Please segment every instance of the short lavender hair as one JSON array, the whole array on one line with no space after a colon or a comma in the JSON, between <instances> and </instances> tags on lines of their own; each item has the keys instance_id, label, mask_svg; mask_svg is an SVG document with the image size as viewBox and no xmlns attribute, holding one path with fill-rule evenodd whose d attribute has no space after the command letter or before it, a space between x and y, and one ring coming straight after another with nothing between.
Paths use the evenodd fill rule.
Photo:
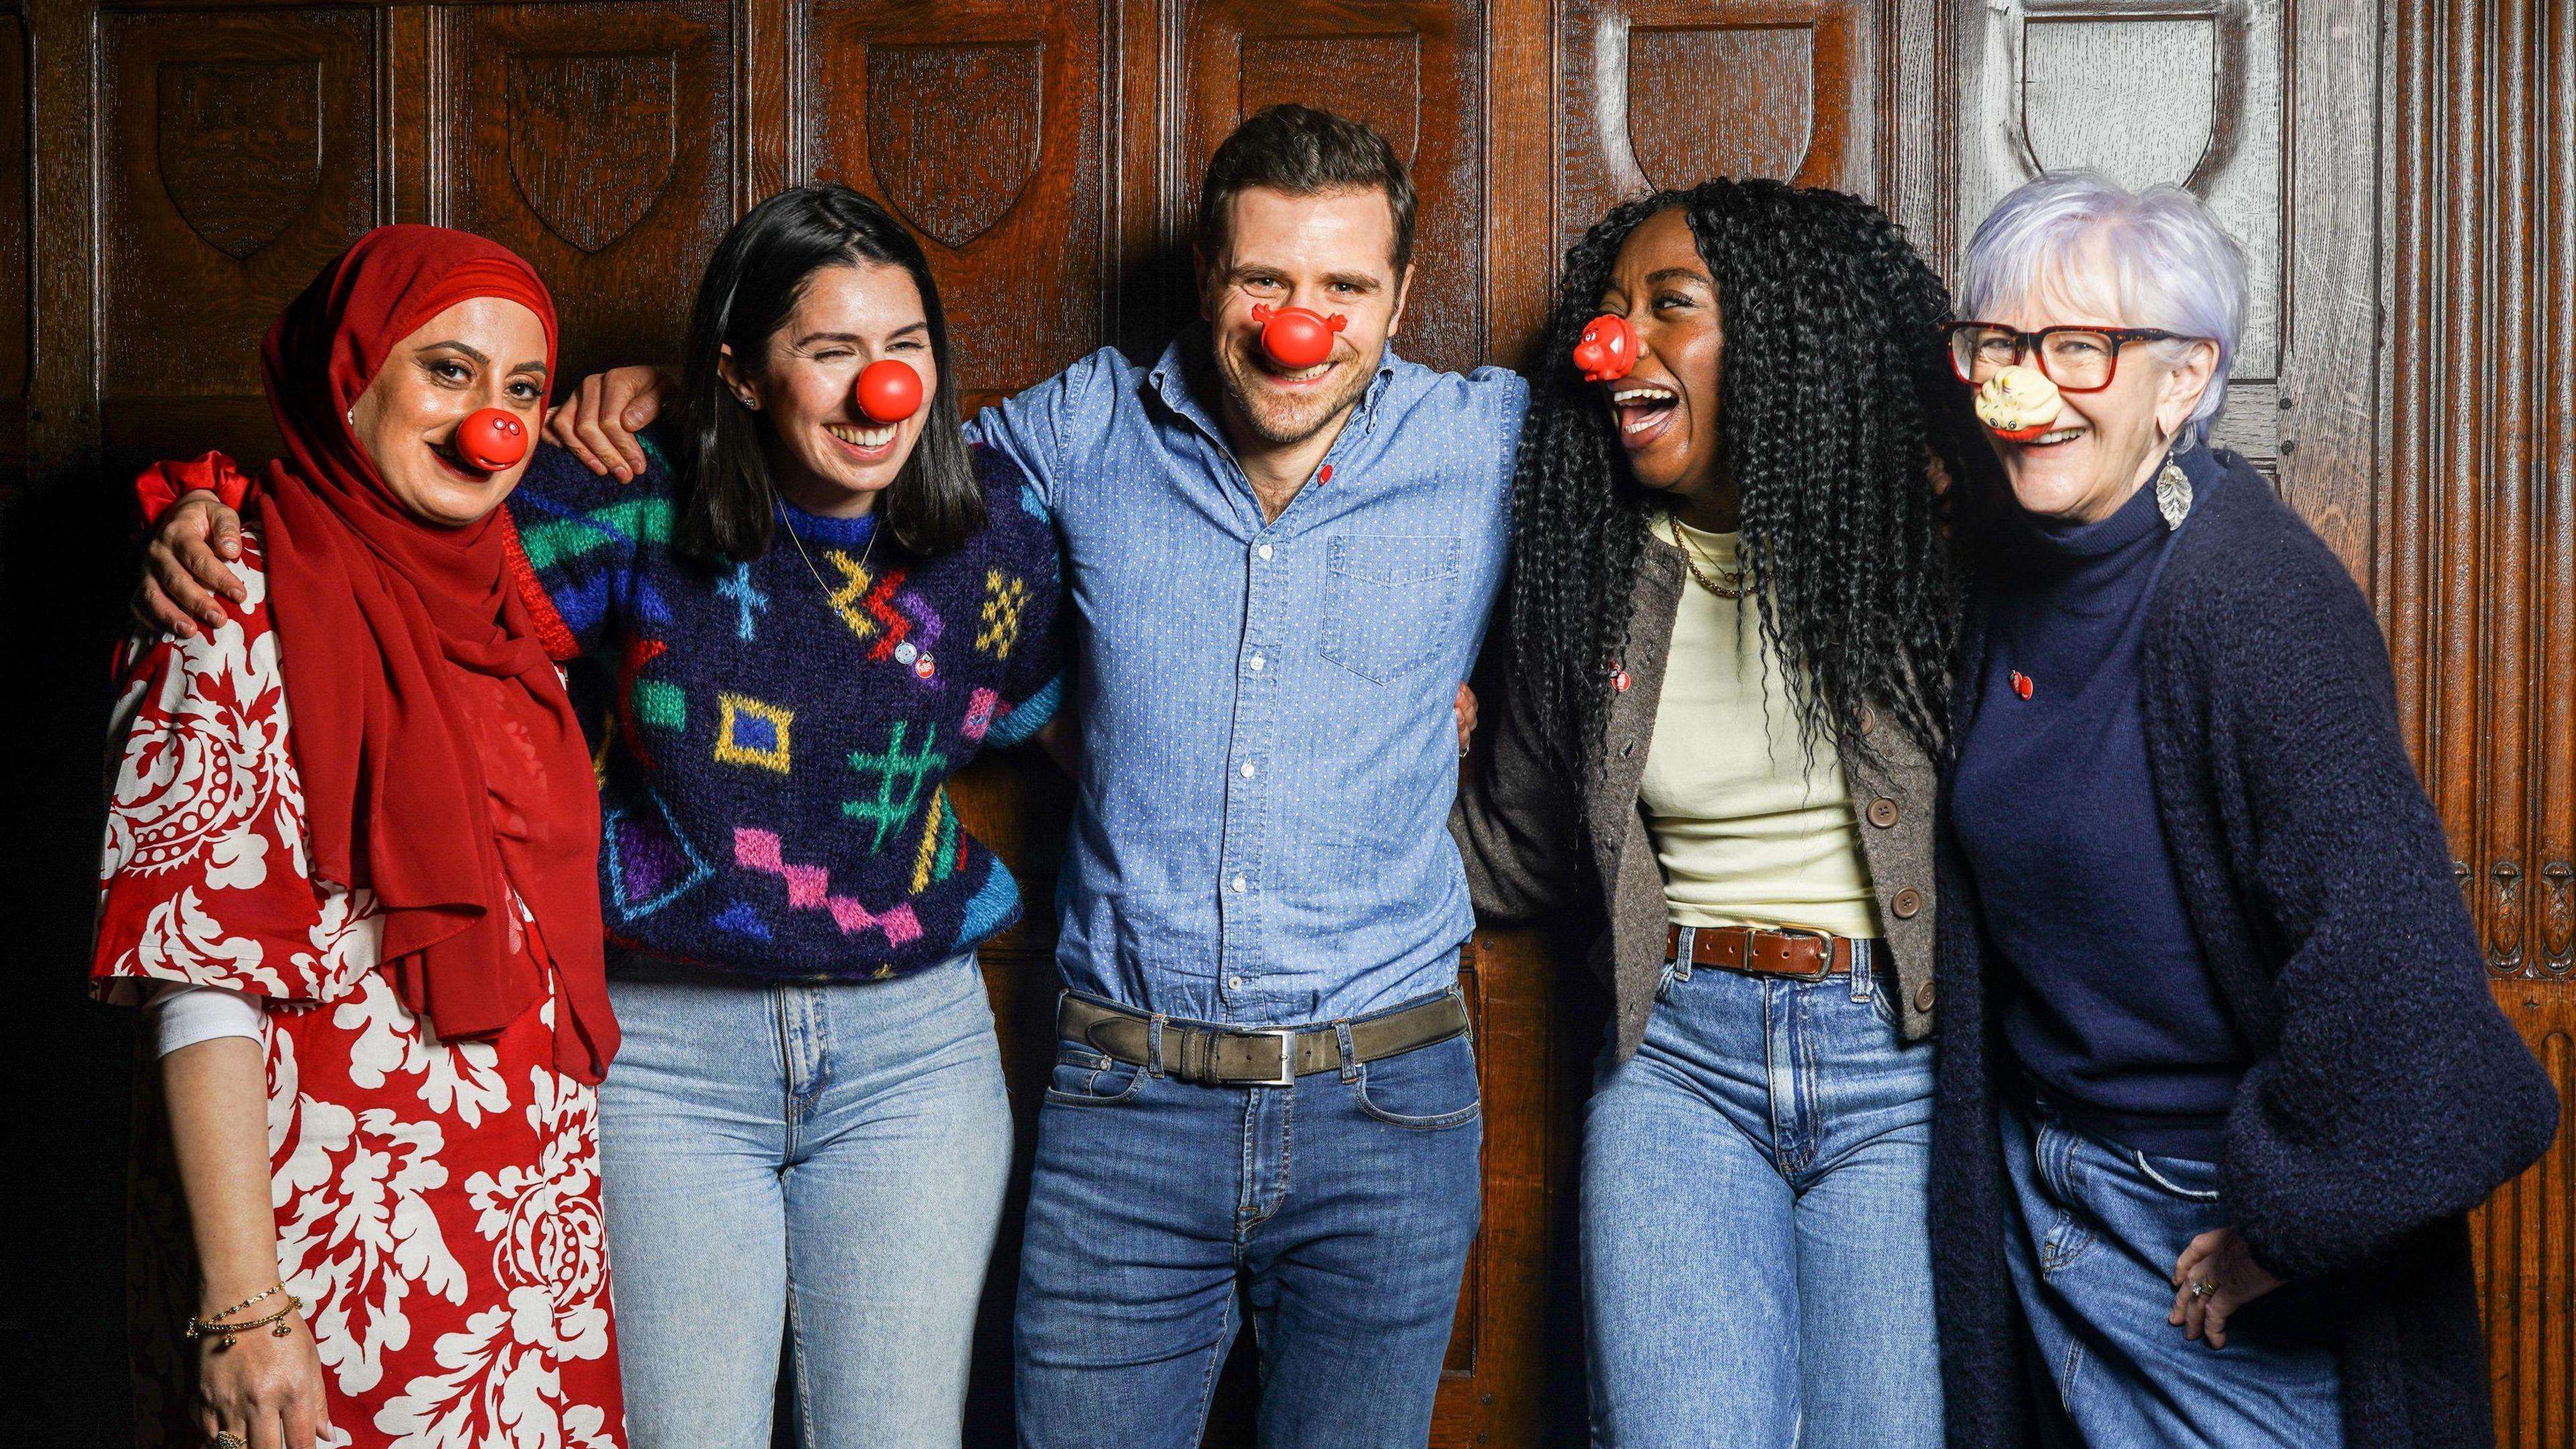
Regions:
<instances>
[{"instance_id":1,"label":"short lavender hair","mask_svg":"<svg viewBox=\"0 0 2576 1449\"><path fill-rule=\"evenodd\" d=\"M2149 327L2213 341L2218 354L2209 385L2187 425L2203 442L2223 400L2248 308L2244 254L2191 191L2162 184L2134 194L2096 172L2072 171L2044 174L2006 196L1976 229L1967 250L1955 304L1962 319L1989 319L2047 287L2130 326ZM2086 255L2097 238L2110 265L2107 277ZM2186 343L2155 344L2171 362L2181 359Z\"/></svg>"}]
</instances>

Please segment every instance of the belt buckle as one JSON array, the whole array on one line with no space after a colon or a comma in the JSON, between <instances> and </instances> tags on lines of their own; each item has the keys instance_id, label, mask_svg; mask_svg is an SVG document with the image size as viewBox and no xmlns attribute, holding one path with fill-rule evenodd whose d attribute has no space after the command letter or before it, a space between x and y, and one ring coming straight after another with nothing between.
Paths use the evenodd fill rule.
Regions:
<instances>
[{"instance_id":1,"label":"belt buckle","mask_svg":"<svg viewBox=\"0 0 2576 1449\"><path fill-rule=\"evenodd\" d=\"M1279 1075L1273 1079L1258 1080L1240 1084L1250 1086L1293 1088L1295 1084L1296 1040L1299 1033L1295 1028L1248 1029L1240 1034L1246 1036L1277 1038L1280 1044Z\"/></svg>"},{"instance_id":2,"label":"belt buckle","mask_svg":"<svg viewBox=\"0 0 2576 1449\"><path fill-rule=\"evenodd\" d=\"M1776 974L1791 979L1809 983L1825 980L1831 973L1831 947L1834 937L1829 933L1802 928L1778 927L1772 930L1773 934L1795 938L1806 938L1818 940L1823 946L1816 969L1809 971L1785 971Z\"/></svg>"}]
</instances>

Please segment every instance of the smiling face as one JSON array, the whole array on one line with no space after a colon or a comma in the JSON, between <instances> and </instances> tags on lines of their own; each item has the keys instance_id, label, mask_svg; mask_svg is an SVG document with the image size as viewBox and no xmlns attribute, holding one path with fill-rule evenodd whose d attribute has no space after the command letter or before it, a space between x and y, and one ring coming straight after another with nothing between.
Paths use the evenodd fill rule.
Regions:
<instances>
[{"instance_id":1,"label":"smiling face","mask_svg":"<svg viewBox=\"0 0 2576 1449\"><path fill-rule=\"evenodd\" d=\"M428 522L458 527L481 519L505 500L525 471L526 458L505 469L486 471L466 461L456 446L459 427L474 412L494 407L519 418L531 437L539 430L547 385L547 339L541 320L527 306L498 297L472 298L441 311L395 346L350 411L351 433L396 501L410 513Z\"/></svg>"},{"instance_id":2,"label":"smiling face","mask_svg":"<svg viewBox=\"0 0 2576 1449\"><path fill-rule=\"evenodd\" d=\"M855 394L860 373L873 361L894 358L920 373L924 398L936 395L938 374L922 297L910 274L900 266L874 262L821 268L808 277L800 297L752 370L727 348L719 367L730 390L765 419L765 448L778 485L787 498L814 514L851 516L871 511L879 494L896 480L926 424L930 409L920 406L899 423L877 425L866 417Z\"/></svg>"},{"instance_id":3,"label":"smiling face","mask_svg":"<svg viewBox=\"0 0 2576 1449\"><path fill-rule=\"evenodd\" d=\"M1411 270L1399 278L1394 269L1395 222L1383 190L1370 189L1301 196L1255 186L1233 196L1220 256L1198 258L1202 314L1211 325L1215 358L1230 415L1261 442L1277 448L1300 445L1341 420L1364 392L1379 363L1384 344L1398 329ZM1262 324L1251 316L1256 304L1276 309L1292 306L1347 319L1323 362L1305 369L1287 370L1267 357L1260 344Z\"/></svg>"},{"instance_id":4,"label":"smiling face","mask_svg":"<svg viewBox=\"0 0 2576 1449\"><path fill-rule=\"evenodd\" d=\"M2092 523L2113 514L2157 468L2176 433L2185 425L2210 382L2217 358L2215 343L2201 340L2184 345L2134 340L2120 347L2112 382L2097 392L2060 392L2060 405L2050 429L2024 442L1987 434L2020 505L2031 514L2072 523ZM2107 274L2108 258L2096 247L2079 264L2093 273L2073 278L2049 277L2000 315L1979 318L2028 333L2051 326L2120 328L2145 325L2113 314L2100 299L2118 295Z\"/></svg>"},{"instance_id":5,"label":"smiling face","mask_svg":"<svg viewBox=\"0 0 2576 1449\"><path fill-rule=\"evenodd\" d=\"M1694 502L1708 502L1722 489L1720 387L1725 337L1717 291L1682 210L1673 207L1651 215L1626 237L1599 303L1602 311L1623 316L1639 335L1637 365L1624 377L1601 385L1634 477L1641 485Z\"/></svg>"}]
</instances>

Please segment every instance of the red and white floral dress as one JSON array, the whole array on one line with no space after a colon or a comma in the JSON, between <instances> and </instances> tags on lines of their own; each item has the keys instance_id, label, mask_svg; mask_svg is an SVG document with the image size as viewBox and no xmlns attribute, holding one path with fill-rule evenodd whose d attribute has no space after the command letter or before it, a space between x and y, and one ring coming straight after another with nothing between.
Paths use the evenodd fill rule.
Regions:
<instances>
[{"instance_id":1,"label":"red and white floral dress","mask_svg":"<svg viewBox=\"0 0 2576 1449\"><path fill-rule=\"evenodd\" d=\"M594 1090L553 1067L554 975L533 929L513 933L513 947L551 989L517 1021L493 1038L448 1043L406 1008L377 964L381 927L370 894L314 880L275 634L268 625L257 538L237 567L248 593L217 628L143 648L129 661L115 724L122 733L109 808L94 994L139 1003L165 981L246 992L262 1005L269 1145L280 1273L316 1338L338 1442L407 1449L616 1449L625 1440L600 1204ZM147 1072L138 1107L131 1215L131 1324L138 1444L194 1445L202 1440L187 1390L198 1350L181 1333L197 1302L193 1251L153 1072Z\"/></svg>"}]
</instances>

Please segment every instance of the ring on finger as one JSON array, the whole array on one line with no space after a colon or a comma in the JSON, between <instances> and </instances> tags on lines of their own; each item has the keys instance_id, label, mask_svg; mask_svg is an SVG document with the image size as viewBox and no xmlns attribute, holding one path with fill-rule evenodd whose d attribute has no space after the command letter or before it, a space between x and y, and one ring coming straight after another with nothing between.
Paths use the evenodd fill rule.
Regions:
<instances>
[{"instance_id":1,"label":"ring on finger","mask_svg":"<svg viewBox=\"0 0 2576 1449\"><path fill-rule=\"evenodd\" d=\"M2188 1290L2191 1296L2197 1299L2205 1299L2215 1294L2219 1289L2214 1280L2205 1278L2192 1281Z\"/></svg>"},{"instance_id":2,"label":"ring on finger","mask_svg":"<svg viewBox=\"0 0 2576 1449\"><path fill-rule=\"evenodd\" d=\"M211 1441L212 1449L248 1449L247 1440L228 1431L218 1431Z\"/></svg>"}]
</instances>

